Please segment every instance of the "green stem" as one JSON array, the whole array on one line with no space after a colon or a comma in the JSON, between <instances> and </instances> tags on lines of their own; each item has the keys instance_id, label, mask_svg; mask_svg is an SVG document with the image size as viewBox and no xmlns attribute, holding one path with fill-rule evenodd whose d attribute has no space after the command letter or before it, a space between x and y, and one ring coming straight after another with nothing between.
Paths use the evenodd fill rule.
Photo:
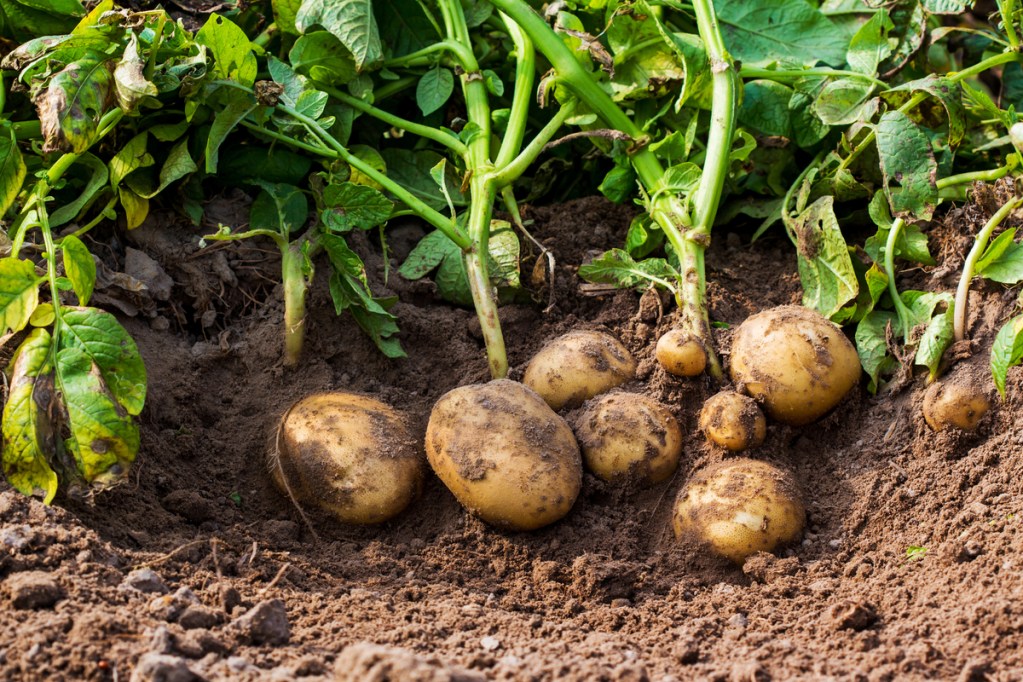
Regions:
<instances>
[{"instance_id":1,"label":"green stem","mask_svg":"<svg viewBox=\"0 0 1023 682\"><path fill-rule=\"evenodd\" d=\"M987 247L988 243L993 232L1012 211L1023 202L1023 197L1014 197L1002 206L989 220L977 235L974 243L964 263L962 273L956 293L953 319L954 323L954 337L957 342L966 339L966 329L969 289L977 262Z\"/></svg>"},{"instance_id":2,"label":"green stem","mask_svg":"<svg viewBox=\"0 0 1023 682\"><path fill-rule=\"evenodd\" d=\"M332 87L317 82L318 88L350 107L375 118L389 125L426 139L439 143L460 156L466 156L467 148L459 139L448 132L413 122L390 113L375 106Z\"/></svg>"},{"instance_id":3,"label":"green stem","mask_svg":"<svg viewBox=\"0 0 1023 682\"><path fill-rule=\"evenodd\" d=\"M152 80L155 71L157 56L162 39L167 15L161 11L158 21L157 26L155 30L149 57L146 64L144 73L146 80Z\"/></svg>"},{"instance_id":4,"label":"green stem","mask_svg":"<svg viewBox=\"0 0 1023 682\"><path fill-rule=\"evenodd\" d=\"M819 164L825 155L826 151L821 151L814 159L811 163L804 167L794 182L791 184L784 197L781 206L781 214L782 220L790 239L794 245L798 245L798 241L796 233L796 227L790 206L793 198L803 184L806 178Z\"/></svg>"},{"instance_id":5,"label":"green stem","mask_svg":"<svg viewBox=\"0 0 1023 682\"><path fill-rule=\"evenodd\" d=\"M1010 169L1007 165L993 169L980 171L967 172L942 178L937 180L936 186L939 191L959 185L968 184L975 182L993 182L1007 175Z\"/></svg>"},{"instance_id":6,"label":"green stem","mask_svg":"<svg viewBox=\"0 0 1023 682\"><path fill-rule=\"evenodd\" d=\"M910 325L911 313L903 301L898 291L895 279L894 255L897 241L905 224L902 217L895 219L891 227L887 238L884 256L884 266L888 280L888 290L893 302L903 333L905 341L908 345L911 331Z\"/></svg>"},{"instance_id":7,"label":"green stem","mask_svg":"<svg viewBox=\"0 0 1023 682\"><path fill-rule=\"evenodd\" d=\"M373 93L374 97L374 101L379 102L389 98L415 85L419 79L412 77L405 77L397 80L388 82L375 89Z\"/></svg>"},{"instance_id":8,"label":"green stem","mask_svg":"<svg viewBox=\"0 0 1023 682\"><path fill-rule=\"evenodd\" d=\"M1010 46L1015 49L1019 46L1019 40L1013 22L1013 16L1016 4L1015 0L1000 0L997 2L1004 30L1009 41Z\"/></svg>"},{"instance_id":9,"label":"green stem","mask_svg":"<svg viewBox=\"0 0 1023 682\"><path fill-rule=\"evenodd\" d=\"M242 119L241 125L251 130L259 136L264 136L315 155L331 159L335 159L339 158L338 153L332 149L321 146L309 144L269 129L246 119Z\"/></svg>"},{"instance_id":10,"label":"green stem","mask_svg":"<svg viewBox=\"0 0 1023 682\"><path fill-rule=\"evenodd\" d=\"M513 159L505 164L497 163L498 170L491 176L497 188L502 188L509 185L519 178L538 157L542 152L546 145L561 128L574 111L576 102L572 101L562 106L559 110L545 125L528 145Z\"/></svg>"},{"instance_id":11,"label":"green stem","mask_svg":"<svg viewBox=\"0 0 1023 682\"><path fill-rule=\"evenodd\" d=\"M252 43L265 50L270 41L275 37L278 32L278 27L275 22L271 22L257 37L252 40Z\"/></svg>"},{"instance_id":12,"label":"green stem","mask_svg":"<svg viewBox=\"0 0 1023 682\"><path fill-rule=\"evenodd\" d=\"M385 61L384 66L390 68L404 68L434 64L437 60L432 58L434 53L449 52L464 68L467 62L475 63L475 58L470 49L454 40L451 39L435 43L427 47L399 58Z\"/></svg>"},{"instance_id":13,"label":"green stem","mask_svg":"<svg viewBox=\"0 0 1023 682\"><path fill-rule=\"evenodd\" d=\"M742 66L739 71L739 76L744 79L795 80L814 77L831 77L855 79L868 81L884 89L888 89L889 85L883 81L867 74L850 71L822 68L816 68L803 70L769 69Z\"/></svg>"},{"instance_id":14,"label":"green stem","mask_svg":"<svg viewBox=\"0 0 1023 682\"><path fill-rule=\"evenodd\" d=\"M35 139L41 137L41 123L37 118L35 120L16 122L11 125L17 140L26 140Z\"/></svg>"},{"instance_id":15,"label":"green stem","mask_svg":"<svg viewBox=\"0 0 1023 682\"><path fill-rule=\"evenodd\" d=\"M282 278L284 293L284 366L293 367L298 365L303 344L306 324L305 313L305 303L307 288L304 265L305 257L301 250L302 239L289 244L281 238L279 242L282 258Z\"/></svg>"},{"instance_id":16,"label":"green stem","mask_svg":"<svg viewBox=\"0 0 1023 682\"><path fill-rule=\"evenodd\" d=\"M515 82L507 127L494 164L500 169L512 164L522 146L528 121L528 113L533 91L536 58L532 43L519 26L506 15L500 14L505 26L514 43L516 61Z\"/></svg>"},{"instance_id":17,"label":"green stem","mask_svg":"<svg viewBox=\"0 0 1023 682\"><path fill-rule=\"evenodd\" d=\"M87 233L106 218L106 214L116 206L118 202L118 198L115 194L108 201L102 210L88 223L71 234L70 236L79 237Z\"/></svg>"}]
</instances>

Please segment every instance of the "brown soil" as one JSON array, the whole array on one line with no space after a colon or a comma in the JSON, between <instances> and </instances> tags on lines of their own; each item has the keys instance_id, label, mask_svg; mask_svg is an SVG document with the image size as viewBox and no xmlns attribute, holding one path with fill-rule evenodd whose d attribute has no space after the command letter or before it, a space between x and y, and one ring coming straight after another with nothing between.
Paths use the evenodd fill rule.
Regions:
<instances>
[{"instance_id":1,"label":"brown soil","mask_svg":"<svg viewBox=\"0 0 1023 682\"><path fill-rule=\"evenodd\" d=\"M1008 402L997 403L975 434L931 433L920 415L922 376L895 394L871 397L861 385L832 415L803 429L771 424L766 442L749 454L791 470L805 491L810 524L803 543L776 556L758 555L738 569L672 538L671 503L692 472L725 457L704 443L696 424L699 406L714 386L664 374L653 360L654 339L671 325L671 307L649 294L623 292L597 298L580 295L573 270L592 254L620 242L630 210L591 200L528 212L535 234L558 258L553 307L514 305L502 309L514 379L545 341L572 328L603 329L616 335L639 357L638 379L624 388L662 400L681 423L686 445L678 473L667 482L645 491L622 490L587 475L572 513L548 529L522 534L500 532L467 515L433 474L416 502L394 521L374 528L347 528L308 508L314 533L272 483L264 459L278 418L295 399L320 390L343 389L366 393L409 412L421 438L431 406L447 389L484 379L488 371L473 313L433 302L429 285L383 279L383 265L370 243L358 244L378 293L396 292L407 360L386 361L348 318L334 319L322 272L312 293L305 362L293 372L281 369L279 292L270 284L275 260L257 247L210 252L144 248L157 262L139 274L171 275L171 298L137 303L138 316L124 319L149 367L150 398L142 417L142 451L128 483L86 501L62 499L51 509L6 489L0 493L0 674L3 680L678 680L1023 680L1023 471L1020 372L1011 371ZM735 325L756 310L800 300L794 253L786 241L766 239L751 247L734 235L720 234L707 259L713 319ZM951 371L983 379L993 332L1010 313L1016 293L977 284L971 314L974 345ZM934 289L952 289L956 273L939 269L912 275ZM392 245L400 256L422 231L408 224L395 229ZM111 269L124 267L123 254L112 248ZM730 332L723 328L718 341L727 350Z\"/></svg>"}]
</instances>

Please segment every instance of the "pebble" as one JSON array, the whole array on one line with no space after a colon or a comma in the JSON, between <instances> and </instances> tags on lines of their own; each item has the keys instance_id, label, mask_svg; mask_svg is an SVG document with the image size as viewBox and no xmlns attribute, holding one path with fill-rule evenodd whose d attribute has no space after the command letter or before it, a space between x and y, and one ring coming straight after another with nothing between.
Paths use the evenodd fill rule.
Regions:
<instances>
[{"instance_id":1,"label":"pebble","mask_svg":"<svg viewBox=\"0 0 1023 682\"><path fill-rule=\"evenodd\" d=\"M501 648L502 644L500 640L495 637L487 636L480 639L480 644L484 651L491 652Z\"/></svg>"},{"instance_id":2,"label":"pebble","mask_svg":"<svg viewBox=\"0 0 1023 682\"><path fill-rule=\"evenodd\" d=\"M173 595L165 595L154 598L148 605L148 612L155 617L167 621L175 621L189 605L199 604L199 598L188 587L181 587Z\"/></svg>"},{"instance_id":3,"label":"pebble","mask_svg":"<svg viewBox=\"0 0 1023 682\"><path fill-rule=\"evenodd\" d=\"M13 549L20 551L29 545L34 538L35 533L28 524L17 526L9 526L0 530L0 542Z\"/></svg>"},{"instance_id":4,"label":"pebble","mask_svg":"<svg viewBox=\"0 0 1023 682\"><path fill-rule=\"evenodd\" d=\"M121 584L121 589L129 589L144 593L150 593L163 594L167 593L169 589L163 580L161 576L151 569L147 568L140 568L130 572Z\"/></svg>"},{"instance_id":5,"label":"pebble","mask_svg":"<svg viewBox=\"0 0 1023 682\"><path fill-rule=\"evenodd\" d=\"M219 617L217 613L210 609L202 605L193 604L186 607L180 614L177 620L178 624L185 629L207 629L215 626L219 621Z\"/></svg>"},{"instance_id":6,"label":"pebble","mask_svg":"<svg viewBox=\"0 0 1023 682\"><path fill-rule=\"evenodd\" d=\"M194 673L188 666L185 660L174 656L156 653L148 653L141 657L130 678L131 682L201 682L205 679Z\"/></svg>"},{"instance_id":7,"label":"pebble","mask_svg":"<svg viewBox=\"0 0 1023 682\"><path fill-rule=\"evenodd\" d=\"M231 624L239 628L245 637L255 644L284 645L290 640L290 628L284 603L279 598L260 602Z\"/></svg>"},{"instance_id":8,"label":"pebble","mask_svg":"<svg viewBox=\"0 0 1023 682\"><path fill-rule=\"evenodd\" d=\"M41 609L51 607L63 597L63 590L51 575L42 571L28 571L14 574L5 581L9 592L12 605L17 609Z\"/></svg>"}]
</instances>

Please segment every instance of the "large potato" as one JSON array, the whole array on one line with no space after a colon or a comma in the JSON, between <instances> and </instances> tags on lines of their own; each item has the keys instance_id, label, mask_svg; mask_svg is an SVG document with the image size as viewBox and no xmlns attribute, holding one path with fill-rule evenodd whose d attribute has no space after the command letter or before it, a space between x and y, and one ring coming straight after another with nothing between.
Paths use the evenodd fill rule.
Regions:
<instances>
[{"instance_id":1,"label":"large potato","mask_svg":"<svg viewBox=\"0 0 1023 682\"><path fill-rule=\"evenodd\" d=\"M636 362L624 345L608 334L596 331L573 331L555 339L542 348L528 364L522 382L537 393L556 411L564 407L577 407L586 400L622 384L635 376Z\"/></svg>"},{"instance_id":2,"label":"large potato","mask_svg":"<svg viewBox=\"0 0 1023 682\"><path fill-rule=\"evenodd\" d=\"M814 421L835 407L858 381L861 369L855 348L838 327L816 312L800 306L781 306L751 316L738 327L733 338L730 363L731 377L745 392L763 404L769 415L778 421L792 425L803 425Z\"/></svg>"},{"instance_id":3,"label":"large potato","mask_svg":"<svg viewBox=\"0 0 1023 682\"><path fill-rule=\"evenodd\" d=\"M805 511L798 485L790 474L764 462L743 458L726 461L697 474L680 494L675 505L673 524L676 537L690 535L708 546L717 554L740 564L749 556L760 551L771 552L800 538L805 524Z\"/></svg>"},{"instance_id":4,"label":"large potato","mask_svg":"<svg viewBox=\"0 0 1023 682\"><path fill-rule=\"evenodd\" d=\"M656 401L643 395L619 392L600 396L588 402L574 420L575 433L587 468L604 481L629 481L645 485L653 485L670 477L676 470L682 450L682 433L677 421L668 409Z\"/></svg>"},{"instance_id":5,"label":"large potato","mask_svg":"<svg viewBox=\"0 0 1023 682\"><path fill-rule=\"evenodd\" d=\"M344 522L355 524L371 524L385 521L400 513L419 492L422 480L422 457L402 415L387 405L367 396L344 393L323 393L309 396L295 403L283 417L277 435L277 445L271 459L271 472L276 485L298 503L318 506Z\"/></svg>"},{"instance_id":6,"label":"large potato","mask_svg":"<svg viewBox=\"0 0 1023 682\"><path fill-rule=\"evenodd\" d=\"M699 417L699 427L710 441L731 451L736 452L759 446L765 440L767 431L766 419L756 402L748 396L729 391L723 391L708 399L704 404Z\"/></svg>"},{"instance_id":7,"label":"large potato","mask_svg":"<svg viewBox=\"0 0 1023 682\"><path fill-rule=\"evenodd\" d=\"M531 530L553 523L568 513L580 491L582 474L580 453L570 427L535 392L519 383L508 380L495 380L490 383L460 387L446 393L433 407L426 433L426 453L430 464L439 477L464 507L488 523L508 530Z\"/></svg>"}]
</instances>

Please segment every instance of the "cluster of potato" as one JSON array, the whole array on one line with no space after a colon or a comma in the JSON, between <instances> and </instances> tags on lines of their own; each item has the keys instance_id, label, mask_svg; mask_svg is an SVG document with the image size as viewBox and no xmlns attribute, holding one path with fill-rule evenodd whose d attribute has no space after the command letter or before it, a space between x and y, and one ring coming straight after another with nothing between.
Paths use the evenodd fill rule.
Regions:
<instances>
[{"instance_id":1,"label":"cluster of potato","mask_svg":"<svg viewBox=\"0 0 1023 682\"><path fill-rule=\"evenodd\" d=\"M648 486L667 480L676 472L682 452L682 431L670 411L652 398L615 389L635 377L636 361L619 341L604 333L575 331L553 340L528 364L521 383L505 380L460 387L443 395L433 408L426 431L425 450L431 468L465 508L488 523L507 530L532 530L552 523L569 513L581 489L583 466L605 482ZM348 523L379 523L399 513L418 492L424 475L417 448L402 414L375 400L352 394L322 394L303 399L288 411L280 427L272 470L277 485L299 503L317 505ZM710 441L736 453L761 444L768 426L762 408L775 420L796 425L809 423L831 410L859 379L859 363L854 348L836 326L804 308L787 306L750 317L734 334L730 371L738 392L721 392L708 400L700 416L700 426ZM806 517L798 487L792 475L763 462L739 457L698 473L679 494L674 513L675 534L695 536L719 555L740 562L756 551L771 551L800 537ZM659 341L655 356L669 372L689 376L703 371L708 357L700 344L678 333Z\"/></svg>"}]
</instances>

